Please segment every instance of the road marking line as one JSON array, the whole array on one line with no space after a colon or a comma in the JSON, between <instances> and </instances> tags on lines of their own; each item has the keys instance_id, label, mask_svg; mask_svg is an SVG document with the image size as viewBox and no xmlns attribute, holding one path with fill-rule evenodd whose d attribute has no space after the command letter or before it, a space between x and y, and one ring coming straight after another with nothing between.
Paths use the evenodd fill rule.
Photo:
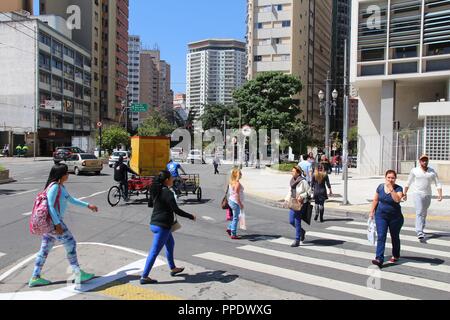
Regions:
<instances>
[{"instance_id":1,"label":"road marking line","mask_svg":"<svg viewBox=\"0 0 450 320\"><path fill-rule=\"evenodd\" d=\"M40 189L32 189L34 190L24 191L26 192L17 193L10 195L7 196L10 197L21 195L27 194L29 193L38 191Z\"/></svg>"},{"instance_id":2,"label":"road marking line","mask_svg":"<svg viewBox=\"0 0 450 320\"><path fill-rule=\"evenodd\" d=\"M32 214L32 212L29 212L21 214L24 216L28 216Z\"/></svg>"},{"instance_id":3,"label":"road marking line","mask_svg":"<svg viewBox=\"0 0 450 320\"><path fill-rule=\"evenodd\" d=\"M342 232L348 233L363 234L367 234L367 230L364 230L352 228L339 227L335 226L334 227L330 227L326 228L326 230ZM450 241L441 240L435 239L427 239L427 243L434 245L450 247ZM400 237L401 241L407 241L418 242L418 238L414 236L402 235L401 233ZM390 234L388 233L387 237L390 238Z\"/></svg>"},{"instance_id":4,"label":"road marking line","mask_svg":"<svg viewBox=\"0 0 450 320\"><path fill-rule=\"evenodd\" d=\"M185 300L179 297L152 290L129 284L124 284L119 281L115 282L107 285L102 288L95 289L95 293L105 295L110 297L117 298L123 300Z\"/></svg>"},{"instance_id":5,"label":"road marking line","mask_svg":"<svg viewBox=\"0 0 450 320\"><path fill-rule=\"evenodd\" d=\"M0 252L0 259L1 257L7 255L4 253Z\"/></svg>"},{"instance_id":6,"label":"road marking line","mask_svg":"<svg viewBox=\"0 0 450 320\"><path fill-rule=\"evenodd\" d=\"M131 275L137 274L142 272L146 263L146 259L141 259L101 277L90 280L87 284L82 284L79 289L74 285L50 291L34 291L24 292L0 293L0 300L63 300L79 294L85 293ZM96 245L110 247L144 256L148 255L140 251L124 247L98 243L79 243L79 245ZM20 263L2 275L0 277L0 282L27 263L35 258L37 254L35 254ZM166 264L159 256L155 262L154 267L158 267ZM61 245L54 248L62 247Z\"/></svg>"},{"instance_id":7,"label":"road marking line","mask_svg":"<svg viewBox=\"0 0 450 320\"><path fill-rule=\"evenodd\" d=\"M370 299L393 300L416 300L416 299L409 297L373 289L366 287L328 278L308 274L301 272L252 261L209 252L201 254L195 255L193 256L196 257L207 260L233 266L240 268L283 278L293 281L299 282L318 287L321 287L347 293L352 295Z\"/></svg>"},{"instance_id":8,"label":"road marking line","mask_svg":"<svg viewBox=\"0 0 450 320\"><path fill-rule=\"evenodd\" d=\"M24 180L30 180L36 178L34 177L31 177L27 178L22 179Z\"/></svg>"},{"instance_id":9,"label":"road marking line","mask_svg":"<svg viewBox=\"0 0 450 320\"><path fill-rule=\"evenodd\" d=\"M339 255L356 258L364 259L369 261L373 259L375 254L361 251L351 250L326 246L306 245L302 245L300 250L307 250ZM429 264L418 262L414 262L415 260L405 258L401 258L400 262L397 264L400 265L420 269L441 272L450 274L450 266L446 265L437 265ZM294 240L291 239L283 238L279 238L268 241L272 243L290 246Z\"/></svg>"},{"instance_id":10,"label":"road marking line","mask_svg":"<svg viewBox=\"0 0 450 320\"><path fill-rule=\"evenodd\" d=\"M450 235L450 233L446 233L445 231L439 230L441 231L437 230L427 229L426 231L428 232L440 234L446 235ZM348 225L362 226L367 227L367 223L362 222L358 222L352 221L354 222L347 222ZM407 227L403 226L402 229L403 230L409 231L416 232L416 229L413 227Z\"/></svg>"},{"instance_id":11,"label":"road marking line","mask_svg":"<svg viewBox=\"0 0 450 320\"><path fill-rule=\"evenodd\" d=\"M77 198L80 200L84 200L90 198L106 193L108 191L101 191L85 197Z\"/></svg>"},{"instance_id":12,"label":"road marking line","mask_svg":"<svg viewBox=\"0 0 450 320\"><path fill-rule=\"evenodd\" d=\"M349 272L361 275L367 276L368 267L362 267L339 262L302 256L290 253L283 252L247 245L248 246L239 247L238 249L285 259L334 269L346 272ZM394 272L382 271L381 278L383 280L387 280L433 289L448 292L450 292L450 284L433 280L407 275L395 273Z\"/></svg>"},{"instance_id":13,"label":"road marking line","mask_svg":"<svg viewBox=\"0 0 450 320\"><path fill-rule=\"evenodd\" d=\"M371 246L368 241L368 240L357 238L337 235L328 233L316 232L309 231L307 234L313 237L317 237L317 238L333 240L342 241L359 244L367 246ZM450 252L448 252L437 250L428 249L420 248L409 246L402 245L401 248L404 251L408 251L433 256L440 256L450 258ZM390 243L386 243L386 248L392 248L392 245Z\"/></svg>"},{"instance_id":14,"label":"road marking line","mask_svg":"<svg viewBox=\"0 0 450 320\"><path fill-rule=\"evenodd\" d=\"M207 216L202 216L203 219L209 221L215 221L215 219Z\"/></svg>"}]
</instances>

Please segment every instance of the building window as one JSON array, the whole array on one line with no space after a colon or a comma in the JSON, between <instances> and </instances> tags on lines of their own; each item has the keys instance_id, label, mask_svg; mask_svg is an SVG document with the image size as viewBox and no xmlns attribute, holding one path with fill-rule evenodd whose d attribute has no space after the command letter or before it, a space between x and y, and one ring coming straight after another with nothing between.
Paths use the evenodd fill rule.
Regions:
<instances>
[{"instance_id":1,"label":"building window","mask_svg":"<svg viewBox=\"0 0 450 320\"><path fill-rule=\"evenodd\" d=\"M73 59L74 57L74 50L72 50L72 49L65 46L64 47L64 54L69 57Z\"/></svg>"},{"instance_id":2,"label":"building window","mask_svg":"<svg viewBox=\"0 0 450 320\"><path fill-rule=\"evenodd\" d=\"M64 63L64 68L63 73L64 71L64 77L68 78L73 80L74 78L74 67L71 65L67 63Z\"/></svg>"},{"instance_id":3,"label":"building window","mask_svg":"<svg viewBox=\"0 0 450 320\"><path fill-rule=\"evenodd\" d=\"M292 26L291 25L291 21L289 20L284 20L286 21L282 21L282 26L283 28L288 27Z\"/></svg>"},{"instance_id":4,"label":"building window","mask_svg":"<svg viewBox=\"0 0 450 320\"><path fill-rule=\"evenodd\" d=\"M62 92L63 82L62 84L62 79L58 77L53 77L52 82L52 91L56 91L56 92L60 93Z\"/></svg>"},{"instance_id":5,"label":"building window","mask_svg":"<svg viewBox=\"0 0 450 320\"><path fill-rule=\"evenodd\" d=\"M51 45L51 40L50 36L49 36L46 34L42 32L40 32L39 35L39 41L44 44L50 47Z\"/></svg>"},{"instance_id":6,"label":"building window","mask_svg":"<svg viewBox=\"0 0 450 320\"><path fill-rule=\"evenodd\" d=\"M55 55L59 57L62 57L63 53L63 45L60 43L54 40L53 42L52 51L53 55Z\"/></svg>"},{"instance_id":7,"label":"building window","mask_svg":"<svg viewBox=\"0 0 450 320\"><path fill-rule=\"evenodd\" d=\"M51 66L51 60L50 56L47 55L42 53L39 53L39 65L40 67L45 69L50 70Z\"/></svg>"},{"instance_id":8,"label":"building window","mask_svg":"<svg viewBox=\"0 0 450 320\"><path fill-rule=\"evenodd\" d=\"M62 65L62 61L61 61L57 59L53 59L52 62L52 67L62 71L63 67Z\"/></svg>"},{"instance_id":9,"label":"building window","mask_svg":"<svg viewBox=\"0 0 450 320\"><path fill-rule=\"evenodd\" d=\"M64 81L64 89L72 92L74 91L74 84L72 82L65 80Z\"/></svg>"},{"instance_id":10,"label":"building window","mask_svg":"<svg viewBox=\"0 0 450 320\"><path fill-rule=\"evenodd\" d=\"M45 73L42 73L41 71L40 76L40 82L43 83L50 85L51 81L51 78L49 74Z\"/></svg>"},{"instance_id":11,"label":"building window","mask_svg":"<svg viewBox=\"0 0 450 320\"><path fill-rule=\"evenodd\" d=\"M256 29L263 29L263 23L256 23L255 25Z\"/></svg>"},{"instance_id":12,"label":"building window","mask_svg":"<svg viewBox=\"0 0 450 320\"><path fill-rule=\"evenodd\" d=\"M283 11L283 5L279 4L281 5L276 5L276 10L279 11Z\"/></svg>"},{"instance_id":13,"label":"building window","mask_svg":"<svg viewBox=\"0 0 450 320\"><path fill-rule=\"evenodd\" d=\"M259 62L262 61L262 56L260 55L256 55L258 56L254 56L254 60L255 62Z\"/></svg>"}]
</instances>

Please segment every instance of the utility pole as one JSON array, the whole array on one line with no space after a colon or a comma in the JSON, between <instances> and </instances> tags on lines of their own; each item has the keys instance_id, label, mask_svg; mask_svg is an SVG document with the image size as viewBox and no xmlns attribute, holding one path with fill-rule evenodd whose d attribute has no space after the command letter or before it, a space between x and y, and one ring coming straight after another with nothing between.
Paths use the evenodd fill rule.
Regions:
<instances>
[{"instance_id":1,"label":"utility pole","mask_svg":"<svg viewBox=\"0 0 450 320\"><path fill-rule=\"evenodd\" d=\"M348 144L349 108L348 85L348 76L347 53L348 55L347 46L347 39L345 39L344 58L344 117L343 140L343 176L344 184L343 201L342 205L349 205L348 198Z\"/></svg>"},{"instance_id":2,"label":"utility pole","mask_svg":"<svg viewBox=\"0 0 450 320\"><path fill-rule=\"evenodd\" d=\"M330 158L330 73L328 70L327 74L326 87L326 100L325 109L326 119L325 142L326 154L327 158Z\"/></svg>"}]
</instances>

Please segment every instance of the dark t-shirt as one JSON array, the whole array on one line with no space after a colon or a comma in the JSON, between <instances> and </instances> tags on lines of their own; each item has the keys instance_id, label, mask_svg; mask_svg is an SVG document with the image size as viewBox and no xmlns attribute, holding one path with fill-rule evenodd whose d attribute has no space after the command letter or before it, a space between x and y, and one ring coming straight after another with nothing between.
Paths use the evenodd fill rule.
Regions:
<instances>
[{"instance_id":1,"label":"dark t-shirt","mask_svg":"<svg viewBox=\"0 0 450 320\"><path fill-rule=\"evenodd\" d=\"M377 189L378 197L379 195L379 200L378 205L376 210L376 214L389 215L401 215L402 213L401 207L400 203L395 202L392 197L391 194L386 194L385 190L384 189L385 184L381 184ZM397 192L403 192L403 188L402 187L398 185L394 185L394 191Z\"/></svg>"},{"instance_id":2,"label":"dark t-shirt","mask_svg":"<svg viewBox=\"0 0 450 320\"><path fill-rule=\"evenodd\" d=\"M153 213L151 219L151 225L159 226L166 229L170 229L174 222L175 218L174 214L183 217L193 220L194 216L180 209L177 204L173 192L166 187L163 187L161 193L154 201L154 206Z\"/></svg>"}]
</instances>

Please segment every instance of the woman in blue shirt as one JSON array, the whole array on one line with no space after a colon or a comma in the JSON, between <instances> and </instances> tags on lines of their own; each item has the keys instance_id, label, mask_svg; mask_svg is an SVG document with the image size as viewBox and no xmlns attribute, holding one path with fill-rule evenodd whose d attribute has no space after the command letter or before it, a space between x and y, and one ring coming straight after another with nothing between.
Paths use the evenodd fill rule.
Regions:
<instances>
[{"instance_id":1,"label":"woman in blue shirt","mask_svg":"<svg viewBox=\"0 0 450 320\"><path fill-rule=\"evenodd\" d=\"M403 197L403 188L395 183L397 178L397 173L393 170L387 171L385 176L386 180L385 184L381 184L377 189L373 202L370 217L372 220L375 216L378 237L377 241L376 258L371 262L380 268L383 266L384 260L385 246L388 228L390 233L393 247L390 262L394 263L398 261L400 257L400 232L404 222L404 218L402 214L400 203Z\"/></svg>"},{"instance_id":2,"label":"woman in blue shirt","mask_svg":"<svg viewBox=\"0 0 450 320\"><path fill-rule=\"evenodd\" d=\"M71 197L63 185L69 179L68 169L65 164L57 164L52 168L46 185L49 214L55 227L54 231L43 235L42 239L41 248L36 258L35 266L32 277L29 282L29 287L49 285L52 282L41 278L41 271L49 253L53 247L56 241L62 242L66 250L68 259L76 278L74 280L78 283L87 281L93 278L95 274L89 274L80 269L78 262L76 250L76 241L64 223L63 219L68 203L82 207L86 207L96 213L99 209L95 206Z\"/></svg>"}]
</instances>

